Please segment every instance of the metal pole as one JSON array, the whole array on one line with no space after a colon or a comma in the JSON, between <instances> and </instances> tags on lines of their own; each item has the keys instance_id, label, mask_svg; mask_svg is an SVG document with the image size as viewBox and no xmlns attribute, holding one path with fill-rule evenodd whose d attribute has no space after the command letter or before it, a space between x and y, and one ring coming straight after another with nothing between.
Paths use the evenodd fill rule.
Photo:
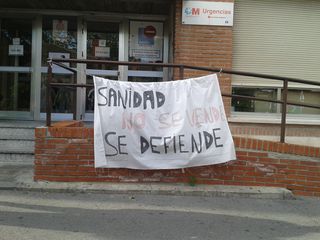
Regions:
<instances>
[{"instance_id":1,"label":"metal pole","mask_svg":"<svg viewBox=\"0 0 320 240\"><path fill-rule=\"evenodd\" d=\"M182 80L184 79L184 67L182 64L179 68L179 79Z\"/></svg>"},{"instance_id":2,"label":"metal pole","mask_svg":"<svg viewBox=\"0 0 320 240\"><path fill-rule=\"evenodd\" d=\"M223 93L222 95L227 97L249 99L260 101L272 102L276 103L281 104L283 111L282 110L281 129L281 142L284 142L285 135L286 115L287 104L292 105L308 107L318 109L320 109L320 105L310 104L303 104L295 102L287 101L288 81L293 82L300 83L317 86L320 86L319 82L291 78L271 75L253 73L249 72L244 72L218 68L199 67L177 64L171 64L149 63L127 62L97 60L75 59L48 59L48 63L55 64L72 72L76 75L77 70L71 68L61 63L61 62L78 63L92 63L107 64L116 65L139 66L157 66L166 67L179 68L179 78L182 79L184 78L184 68L205 71L214 72L218 72L243 76L263 78L270 79L280 80L284 82L283 97L282 101L278 101L252 97L238 95L228 94ZM81 87L88 88L93 86L89 84L79 84L51 83L51 86L67 87L67 86L76 88Z\"/></svg>"},{"instance_id":3,"label":"metal pole","mask_svg":"<svg viewBox=\"0 0 320 240\"><path fill-rule=\"evenodd\" d=\"M285 80L298 83L320 86L320 82L299 79L279 76L273 75L253 73L251 72L236 71L228 69L215 68L209 67L199 67L187 65L173 64L151 63L130 62L120 61L110 61L98 60L76 59L53 59L54 64L58 64L62 62L75 63L82 63L89 64L87 63L108 64L115 65L138 66L153 66L164 67L183 68L204 71L215 72L219 72L223 73L243 76L263 78L268 79L279 80L283 81ZM77 71L61 64L60 66L67 69L71 71Z\"/></svg>"},{"instance_id":4,"label":"metal pole","mask_svg":"<svg viewBox=\"0 0 320 240\"><path fill-rule=\"evenodd\" d=\"M73 120L76 120L77 114L77 89L75 88L76 89L72 89L71 93L73 96ZM74 84L78 83L76 81L77 77L76 79L76 74L73 74L73 82Z\"/></svg>"},{"instance_id":5,"label":"metal pole","mask_svg":"<svg viewBox=\"0 0 320 240\"><path fill-rule=\"evenodd\" d=\"M282 98L283 96L282 111L281 126L281 130L280 141L281 143L285 143L285 137L286 125L286 121L287 103L288 85L288 80L284 80L283 85L283 91Z\"/></svg>"},{"instance_id":6,"label":"metal pole","mask_svg":"<svg viewBox=\"0 0 320 240\"><path fill-rule=\"evenodd\" d=\"M51 91L52 73L52 62L50 61L48 61L48 72L46 88L46 124L49 128L51 125L51 118L52 106L51 95Z\"/></svg>"}]
</instances>

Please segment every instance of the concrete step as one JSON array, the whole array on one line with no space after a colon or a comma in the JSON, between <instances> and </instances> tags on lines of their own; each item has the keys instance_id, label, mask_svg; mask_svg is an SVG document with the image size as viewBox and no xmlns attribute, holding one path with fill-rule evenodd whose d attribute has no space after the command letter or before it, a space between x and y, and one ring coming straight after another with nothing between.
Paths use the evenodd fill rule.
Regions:
<instances>
[{"instance_id":1,"label":"concrete step","mask_svg":"<svg viewBox=\"0 0 320 240\"><path fill-rule=\"evenodd\" d=\"M24 121L6 120L0 120L0 127L18 128L33 128L40 126L45 126L45 122L43 121Z\"/></svg>"},{"instance_id":2,"label":"concrete step","mask_svg":"<svg viewBox=\"0 0 320 240\"><path fill-rule=\"evenodd\" d=\"M32 166L34 161L34 130L36 126L37 126L35 122L29 121L8 121L0 120L0 163L2 170L4 166Z\"/></svg>"},{"instance_id":3,"label":"concrete step","mask_svg":"<svg viewBox=\"0 0 320 240\"><path fill-rule=\"evenodd\" d=\"M33 165L34 159L34 154L32 153L25 153L21 154L17 153L0 153L0 165Z\"/></svg>"},{"instance_id":4,"label":"concrete step","mask_svg":"<svg viewBox=\"0 0 320 240\"><path fill-rule=\"evenodd\" d=\"M20 140L34 140L34 128L32 127L22 127L24 128L18 127L20 128L12 127L1 127L0 125L0 140L11 140L15 139Z\"/></svg>"},{"instance_id":5,"label":"concrete step","mask_svg":"<svg viewBox=\"0 0 320 240\"><path fill-rule=\"evenodd\" d=\"M34 141L32 140L0 140L0 153L5 153L26 154L33 154L34 152Z\"/></svg>"}]
</instances>

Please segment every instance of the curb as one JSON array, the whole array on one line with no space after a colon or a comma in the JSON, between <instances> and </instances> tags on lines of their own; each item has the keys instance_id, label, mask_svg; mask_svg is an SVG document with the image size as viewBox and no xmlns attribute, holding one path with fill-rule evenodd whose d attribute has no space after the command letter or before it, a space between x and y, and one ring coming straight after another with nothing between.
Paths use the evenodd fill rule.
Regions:
<instances>
[{"instance_id":1,"label":"curb","mask_svg":"<svg viewBox=\"0 0 320 240\"><path fill-rule=\"evenodd\" d=\"M227 186L213 185L215 186L208 185L190 186L174 184L161 184L147 183L143 184L129 183L131 184L123 183L75 183L53 182L35 182L26 184L22 183L18 184L15 188L17 190L37 191L48 192L71 193L95 193L118 194L143 194L189 196L218 197L240 197L262 199L294 199L292 192L284 188L266 187Z\"/></svg>"},{"instance_id":2,"label":"curb","mask_svg":"<svg viewBox=\"0 0 320 240\"><path fill-rule=\"evenodd\" d=\"M0 190L16 190L27 191L48 192L71 193L94 193L117 194L143 194L166 195L187 196L220 197L238 197L262 199L296 199L290 190L284 188L274 187L246 186L218 185L201 185L191 186L182 184L144 183L99 183L77 182L48 182L44 181L34 182L32 176L32 170L28 171L21 172L15 180L15 182L10 182L0 181Z\"/></svg>"}]
</instances>

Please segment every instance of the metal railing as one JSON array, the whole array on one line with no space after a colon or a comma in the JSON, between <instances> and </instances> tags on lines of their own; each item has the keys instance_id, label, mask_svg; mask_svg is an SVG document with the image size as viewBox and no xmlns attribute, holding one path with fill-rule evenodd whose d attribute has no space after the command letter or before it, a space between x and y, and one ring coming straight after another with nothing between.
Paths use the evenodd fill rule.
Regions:
<instances>
[{"instance_id":1,"label":"metal railing","mask_svg":"<svg viewBox=\"0 0 320 240\"><path fill-rule=\"evenodd\" d=\"M86 64L90 63L101 64L129 66L144 66L168 68L175 68L179 69L179 79L184 79L184 70L187 69L204 71L217 73L221 73L244 76L276 80L282 81L283 83L282 100L273 100L249 96L238 95L225 93L221 96L239 99L245 99L257 101L269 102L281 104L282 108L281 120L280 129L281 127L280 136L280 142L285 143L286 120L287 110L287 105L292 105L320 109L320 105L308 104L288 101L288 83L291 82L312 85L320 87L320 82L310 81L294 78L285 77L273 75L262 74L218 68L200 67L187 65L177 64L148 63L117 61L90 60L70 59L48 59L48 72L46 88L46 125L51 126L52 101L51 96L51 91L52 87L56 87L87 88L92 88L93 84L76 84L76 76L77 70L67 66L62 63L77 63ZM56 83L52 82L53 75L52 66L53 64L73 72L73 83ZM76 94L74 94L73 119L76 120Z\"/></svg>"}]
</instances>

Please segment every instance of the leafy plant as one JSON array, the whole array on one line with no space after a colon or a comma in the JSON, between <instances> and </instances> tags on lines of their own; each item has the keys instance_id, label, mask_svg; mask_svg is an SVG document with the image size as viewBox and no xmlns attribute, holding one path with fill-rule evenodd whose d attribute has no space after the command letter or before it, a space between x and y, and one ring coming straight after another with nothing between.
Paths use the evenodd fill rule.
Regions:
<instances>
[{"instance_id":1,"label":"leafy plant","mask_svg":"<svg viewBox=\"0 0 320 240\"><path fill-rule=\"evenodd\" d=\"M190 186L195 186L197 182L197 178L194 176L189 176L189 181L188 182Z\"/></svg>"}]
</instances>

